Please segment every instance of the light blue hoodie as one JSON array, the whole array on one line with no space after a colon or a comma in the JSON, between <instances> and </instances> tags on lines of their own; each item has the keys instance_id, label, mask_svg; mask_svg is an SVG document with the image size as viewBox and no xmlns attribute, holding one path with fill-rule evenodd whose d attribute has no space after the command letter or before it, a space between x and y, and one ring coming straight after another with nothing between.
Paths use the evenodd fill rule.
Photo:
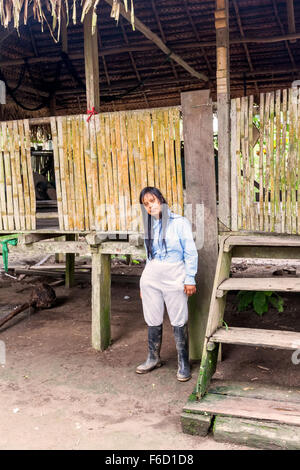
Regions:
<instances>
[{"instance_id":1,"label":"light blue hoodie","mask_svg":"<svg viewBox=\"0 0 300 470\"><path fill-rule=\"evenodd\" d=\"M190 223L187 218L172 212L168 208L168 221L165 239L166 240L167 254L162 243L161 219L154 219L153 226L153 245L152 250L153 258L171 263L173 262L184 261L186 272L185 285L196 285L195 278L198 267L198 255L194 240ZM147 263L150 261L147 258Z\"/></svg>"}]
</instances>

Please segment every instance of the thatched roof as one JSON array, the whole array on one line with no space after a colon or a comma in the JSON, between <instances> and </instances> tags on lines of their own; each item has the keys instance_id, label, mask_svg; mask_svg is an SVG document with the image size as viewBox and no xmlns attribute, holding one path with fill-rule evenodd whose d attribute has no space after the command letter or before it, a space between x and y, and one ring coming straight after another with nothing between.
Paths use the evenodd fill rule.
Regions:
<instances>
[{"instance_id":1,"label":"thatched roof","mask_svg":"<svg viewBox=\"0 0 300 470\"><path fill-rule=\"evenodd\" d=\"M204 82L194 77L167 57L161 50L128 22L120 17L118 24L110 17L111 8L106 1L100 1L96 7L99 50L100 78L100 101L102 111L176 105L180 103L180 92L209 87L215 100L216 82L216 38L214 20L215 0L134 0L134 15L165 42L167 46L186 61L193 69L208 76L210 81ZM49 88L56 88L56 109L58 114L86 112L86 106L84 85L85 81L82 14L81 1L76 1L76 24L72 19L73 0L68 1L70 21L68 27L68 56L62 56L62 41L55 42L46 26L42 32L40 23L28 15L27 24L23 24L23 12L18 31L0 28L0 71L13 89L21 83L15 94L18 100L30 109L46 104L38 113L50 114ZM294 79L300 78L300 39L293 41L278 40L289 32L286 0L230 0L230 39L231 93L232 97L289 87ZM51 11L46 10L47 3L52 5L66 2L41 0L47 22L52 25ZM294 1L296 33L300 31L300 1ZM267 41L271 38L277 38L275 42L256 41L262 38ZM26 1L19 1L9 3L25 5ZM31 111L22 110L24 114L31 115ZM127 8L132 8L129 0ZM0 0L0 5L7 2Z\"/></svg>"},{"instance_id":2,"label":"thatched roof","mask_svg":"<svg viewBox=\"0 0 300 470\"><path fill-rule=\"evenodd\" d=\"M1 25L7 28L12 24L18 30L21 24L27 25L28 18L30 14L34 19L40 23L43 29L45 23L48 27L50 32L54 40L59 40L60 36L62 18L65 17L68 25L71 20L75 26L77 19L77 12L80 6L80 20L82 23L86 15L92 8L93 16L92 27L94 32L97 21L97 7L100 0L2 0L0 3L0 21ZM128 0L114 0L110 15L118 21L119 19L121 1L123 1L126 11L128 11ZM134 11L133 0L130 0L131 4L131 21L134 28ZM51 16L52 22L49 21L49 15Z\"/></svg>"}]
</instances>

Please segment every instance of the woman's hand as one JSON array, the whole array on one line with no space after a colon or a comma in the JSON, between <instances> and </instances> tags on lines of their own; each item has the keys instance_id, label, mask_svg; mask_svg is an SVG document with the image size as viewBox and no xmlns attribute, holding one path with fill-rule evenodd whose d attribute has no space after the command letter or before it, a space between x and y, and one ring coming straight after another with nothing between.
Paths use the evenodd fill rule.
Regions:
<instances>
[{"instance_id":1,"label":"woman's hand","mask_svg":"<svg viewBox=\"0 0 300 470\"><path fill-rule=\"evenodd\" d=\"M190 296L196 293L196 286L194 285L184 285L184 292L189 296Z\"/></svg>"}]
</instances>

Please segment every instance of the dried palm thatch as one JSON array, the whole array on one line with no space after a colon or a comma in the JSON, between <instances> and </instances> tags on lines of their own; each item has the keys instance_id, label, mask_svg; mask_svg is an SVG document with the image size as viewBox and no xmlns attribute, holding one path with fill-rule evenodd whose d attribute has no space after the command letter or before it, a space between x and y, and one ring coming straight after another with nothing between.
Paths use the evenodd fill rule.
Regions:
<instances>
[{"instance_id":1,"label":"dried palm thatch","mask_svg":"<svg viewBox=\"0 0 300 470\"><path fill-rule=\"evenodd\" d=\"M60 35L62 17L66 18L67 25L69 24L70 16L72 9L72 18L73 24L76 24L78 7L81 6L81 23L91 8L93 9L92 24L92 34L95 31L97 19L97 6L101 0L0 0L0 24L6 28L13 22L15 28L18 29L22 19L26 26L28 17L33 15L34 19L38 21L43 29L44 23L48 26L54 40L58 43ZM113 0L111 15L118 22L120 11L120 5L122 0ZM133 0L130 0L131 4L131 21L134 30L134 11ZM50 25L46 15L49 14L52 16L52 25ZM125 9L128 11L128 0L123 0Z\"/></svg>"}]
</instances>

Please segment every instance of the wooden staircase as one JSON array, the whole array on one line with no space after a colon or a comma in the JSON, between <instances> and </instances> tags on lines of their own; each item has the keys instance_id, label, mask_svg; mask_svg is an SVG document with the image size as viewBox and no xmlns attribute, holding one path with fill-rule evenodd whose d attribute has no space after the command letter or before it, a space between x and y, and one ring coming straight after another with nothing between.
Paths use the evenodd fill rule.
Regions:
<instances>
[{"instance_id":1,"label":"wooden staircase","mask_svg":"<svg viewBox=\"0 0 300 470\"><path fill-rule=\"evenodd\" d=\"M263 400L259 396L251 405L252 415L245 412L246 406L239 409L236 405L233 413L232 405L237 399L220 401L220 395L207 393L212 378L217 367L220 344L224 343L277 349L294 350L300 349L300 332L246 328L224 327L223 319L228 291L237 291L241 290L256 291L300 292L300 278L285 277L275 278L230 278L231 261L233 257L245 258L300 259L300 236L272 235L263 234L249 235L229 235L220 236L219 251L206 331L205 340L198 379L192 401L190 399L184 410L184 415L182 419L183 427L188 415L189 427L191 422L197 427L200 422L205 428L208 421L207 414L212 417L226 416L230 419L240 418L259 420L273 421L265 411ZM289 424L295 426L298 433L300 449L300 404L291 406L291 417L289 417L289 423L285 422L282 413L282 421L285 426ZM280 414L277 413L277 422L280 421ZM272 405L277 409L276 400ZM197 420L193 422L193 416Z\"/></svg>"}]
</instances>

